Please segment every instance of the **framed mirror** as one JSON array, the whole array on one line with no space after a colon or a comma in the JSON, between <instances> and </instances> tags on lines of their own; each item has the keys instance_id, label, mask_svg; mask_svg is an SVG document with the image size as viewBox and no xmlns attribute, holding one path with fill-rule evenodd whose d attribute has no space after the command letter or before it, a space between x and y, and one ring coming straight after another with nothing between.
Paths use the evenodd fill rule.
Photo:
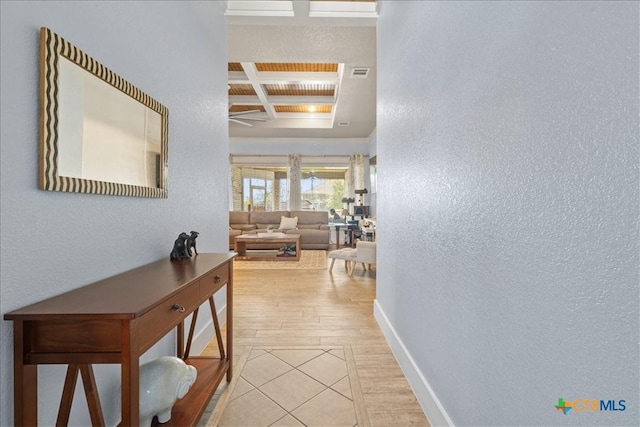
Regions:
<instances>
[{"instance_id":1,"label":"framed mirror","mask_svg":"<svg viewBox=\"0 0 640 427\"><path fill-rule=\"evenodd\" d=\"M159 198L167 198L168 149L168 109L164 106L47 28L41 28L40 75L40 188L44 190Z\"/></svg>"}]
</instances>

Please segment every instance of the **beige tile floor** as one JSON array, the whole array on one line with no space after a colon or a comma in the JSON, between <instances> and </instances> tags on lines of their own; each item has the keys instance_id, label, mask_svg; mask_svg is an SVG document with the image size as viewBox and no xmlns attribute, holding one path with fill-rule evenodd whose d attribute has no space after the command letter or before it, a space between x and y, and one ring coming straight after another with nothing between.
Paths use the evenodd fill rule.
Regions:
<instances>
[{"instance_id":1,"label":"beige tile floor","mask_svg":"<svg viewBox=\"0 0 640 427\"><path fill-rule=\"evenodd\" d=\"M428 422L372 315L376 284L375 271L363 271L360 264L350 278L342 266L336 263L332 273L327 270L234 270L234 359L236 375L229 386L223 382L199 425L213 425L274 426L289 425L400 426L429 426ZM336 424L319 421L319 417L327 414L336 415ZM203 354L216 354L217 346L214 339Z\"/></svg>"},{"instance_id":2,"label":"beige tile floor","mask_svg":"<svg viewBox=\"0 0 640 427\"><path fill-rule=\"evenodd\" d=\"M239 378L234 383L224 410L218 411L208 423L222 427L270 425L283 426L354 426L358 424L350 377L344 347L335 346L323 348L295 348L287 347L244 349L250 352L242 366L238 366Z\"/></svg>"}]
</instances>

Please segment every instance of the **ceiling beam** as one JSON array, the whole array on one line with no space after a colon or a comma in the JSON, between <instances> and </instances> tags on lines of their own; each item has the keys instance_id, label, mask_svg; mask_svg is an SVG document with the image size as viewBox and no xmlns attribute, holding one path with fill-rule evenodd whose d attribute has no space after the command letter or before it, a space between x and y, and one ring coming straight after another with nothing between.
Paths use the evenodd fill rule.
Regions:
<instances>
[{"instance_id":1,"label":"ceiling beam","mask_svg":"<svg viewBox=\"0 0 640 427\"><path fill-rule=\"evenodd\" d=\"M335 98L328 96L267 96L267 102L277 105L335 105ZM239 105L254 105L262 102L259 97L251 95L234 95L229 97L229 103L232 105L236 104Z\"/></svg>"},{"instance_id":2,"label":"ceiling beam","mask_svg":"<svg viewBox=\"0 0 640 427\"><path fill-rule=\"evenodd\" d=\"M340 77L338 72L261 72L256 70L254 63L245 63L251 64L252 72L252 77L246 73L234 71L228 73L229 84L247 84L251 80L263 84L300 83L308 82L322 84L338 84Z\"/></svg>"},{"instance_id":3,"label":"ceiling beam","mask_svg":"<svg viewBox=\"0 0 640 427\"><path fill-rule=\"evenodd\" d=\"M268 117L272 120L276 115L274 107L268 102L267 95L263 88L261 83L257 79L257 71L254 62L242 62L241 64L250 83L253 87L256 95L264 107Z\"/></svg>"}]
</instances>

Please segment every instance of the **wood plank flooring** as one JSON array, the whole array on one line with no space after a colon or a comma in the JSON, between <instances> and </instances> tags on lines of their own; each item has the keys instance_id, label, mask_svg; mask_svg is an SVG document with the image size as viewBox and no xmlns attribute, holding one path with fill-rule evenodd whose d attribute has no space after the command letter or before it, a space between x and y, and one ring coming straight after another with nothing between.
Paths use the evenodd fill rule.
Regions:
<instances>
[{"instance_id":1,"label":"wood plank flooring","mask_svg":"<svg viewBox=\"0 0 640 427\"><path fill-rule=\"evenodd\" d=\"M428 422L383 336L373 316L373 305L376 284L375 271L362 271L362 265L357 266L352 277L348 276L341 262L335 264L332 274L327 270L234 270L234 354L241 355L245 346L319 346L348 345L352 347L354 360L364 398L364 406L371 426L429 426ZM203 353L217 353L217 345L214 339Z\"/></svg>"}]
</instances>

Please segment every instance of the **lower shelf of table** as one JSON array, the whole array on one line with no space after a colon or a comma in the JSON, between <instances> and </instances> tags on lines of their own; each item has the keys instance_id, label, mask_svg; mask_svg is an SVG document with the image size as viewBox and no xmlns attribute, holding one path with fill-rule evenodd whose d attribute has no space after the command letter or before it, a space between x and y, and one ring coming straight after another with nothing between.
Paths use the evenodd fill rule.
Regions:
<instances>
[{"instance_id":1,"label":"lower shelf of table","mask_svg":"<svg viewBox=\"0 0 640 427\"><path fill-rule=\"evenodd\" d=\"M154 421L154 425L158 425L163 427L180 426L192 426L197 424L200 418L206 409L215 391L225 376L229 367L229 361L225 359L206 357L190 357L184 362L195 367L197 371L197 379L185 397L177 401L173 407L171 419L167 423L157 424L157 417Z\"/></svg>"}]
</instances>

